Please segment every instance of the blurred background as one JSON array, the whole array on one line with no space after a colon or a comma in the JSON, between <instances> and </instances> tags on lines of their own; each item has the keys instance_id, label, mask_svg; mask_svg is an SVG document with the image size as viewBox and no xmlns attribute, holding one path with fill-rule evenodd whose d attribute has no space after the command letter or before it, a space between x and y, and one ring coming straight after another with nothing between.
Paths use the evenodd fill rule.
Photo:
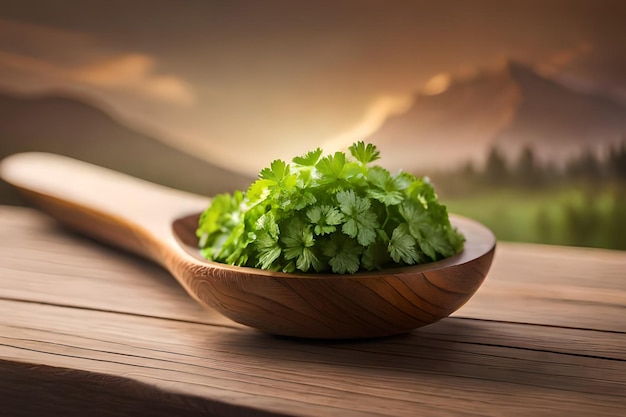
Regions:
<instances>
[{"instance_id":1,"label":"blurred background","mask_svg":"<svg viewBox=\"0 0 626 417\"><path fill-rule=\"evenodd\" d=\"M343 149L358 139L373 142L382 152L381 166L429 176L450 211L479 219L502 240L626 249L626 2L620 0L376 1L358 0L297 2L293 1L41 0L0 0L0 157L22 151L46 151L68 155L170 186L209 195L246 187L259 170L276 158L288 159L320 146L327 152ZM10 187L0 183L0 204L22 204Z\"/></svg>"}]
</instances>

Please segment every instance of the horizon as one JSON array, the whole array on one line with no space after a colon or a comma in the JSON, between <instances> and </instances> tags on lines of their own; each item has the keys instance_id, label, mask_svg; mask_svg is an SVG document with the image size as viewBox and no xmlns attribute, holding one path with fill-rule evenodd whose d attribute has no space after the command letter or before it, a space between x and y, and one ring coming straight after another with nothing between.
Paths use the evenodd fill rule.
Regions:
<instances>
[{"instance_id":1,"label":"horizon","mask_svg":"<svg viewBox=\"0 0 626 417\"><path fill-rule=\"evenodd\" d=\"M580 87L546 74L517 60L502 59L471 73L457 74L448 74L443 85L437 76L426 84L422 90L413 93L411 100L405 100L401 103L386 103L397 106L395 110L382 117L378 115L374 117L376 124L370 124L370 134L376 134L380 128L395 117L403 118L413 107L418 100L438 96L465 84L504 75L513 77L510 72L517 68L523 71L527 71L538 77L549 81L576 94L610 101L623 108L626 116L626 103L610 91L602 91L589 84ZM100 112L111 118L112 122L132 131L172 147L187 154L204 160L214 165L247 175L256 175L258 171L247 169L240 169L213 159L204 157L183 146L177 146L176 142L165 140L149 126L143 126L105 103L73 89L61 88L52 88L34 92L23 92L7 89L0 89L0 94L22 100L40 100L51 99L68 100L79 103ZM543 158L542 146L526 144L513 150L500 146L493 141L487 141L482 148L475 146L481 152L474 152L474 159L471 152L461 153L461 159L452 164L444 165L435 163L422 169L436 173L461 169L471 165L475 169L482 170L490 151L498 150L511 167L526 148L530 148L537 159L536 162L543 165L550 165L558 169L564 169L566 165L574 163L576 159L587 154L596 158L599 162L603 161L610 151L621 148L626 141L626 129L620 139L594 147L592 143L587 146L577 148L577 152L558 160ZM322 148L326 155L337 151L346 151L349 146L360 139L351 139L355 137L343 134L316 147ZM416 172L417 166L409 163L406 167L412 172ZM392 164L391 169L403 169L402 165ZM377 144L365 135L365 141ZM390 167L385 162L383 153L382 166ZM289 160L297 154L282 158ZM389 148L389 143L382 143Z\"/></svg>"},{"instance_id":2,"label":"horizon","mask_svg":"<svg viewBox=\"0 0 626 417\"><path fill-rule=\"evenodd\" d=\"M94 4L90 11L66 0L52 5L42 4L35 9L26 2L8 2L0 14L0 87L18 93L40 94L50 90L64 90L82 96L135 129L211 162L253 174L276 158L288 159L319 146L331 151L369 136L391 117L409 109L416 94L442 95L453 83L504 60L519 60L543 75L563 81L572 88L601 90L615 97L626 98L626 39L621 34L620 12L626 9L620 2L556 2L538 7L534 2L516 2L507 6L487 1L472 5L459 1L386 5L380 2L323 2L297 7L286 2L266 2L263 7L247 2L193 4L168 8L165 2L145 2Z\"/></svg>"}]
</instances>

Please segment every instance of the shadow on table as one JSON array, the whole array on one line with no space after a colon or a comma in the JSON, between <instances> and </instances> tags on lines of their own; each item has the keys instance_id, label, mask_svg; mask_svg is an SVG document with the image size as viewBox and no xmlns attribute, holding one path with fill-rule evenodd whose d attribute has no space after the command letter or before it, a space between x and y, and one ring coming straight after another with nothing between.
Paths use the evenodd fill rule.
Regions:
<instances>
[{"instance_id":1,"label":"shadow on table","mask_svg":"<svg viewBox=\"0 0 626 417\"><path fill-rule=\"evenodd\" d=\"M612 372L611 364L599 358L577 357L541 347L542 337L548 338L551 330L547 327L543 335L524 335L523 324L494 322L460 318L449 318L403 335L377 339L332 341L298 339L265 335L255 332L238 332L220 341L224 348L246 355L265 358L269 366L280 369L297 369L304 375L310 368L316 375L325 374L332 375L336 378L354 378L356 373L365 380L375 381L380 378L404 380L408 389L415 384L449 384L456 386L469 384L491 390L497 390L523 386L533 391L541 389L569 390L601 394L616 388L600 381L590 384L588 377L580 369L597 366L591 363L578 367L585 361L598 361L598 366ZM516 337L512 338L510 330L500 331L503 325L519 329Z\"/></svg>"}]
</instances>

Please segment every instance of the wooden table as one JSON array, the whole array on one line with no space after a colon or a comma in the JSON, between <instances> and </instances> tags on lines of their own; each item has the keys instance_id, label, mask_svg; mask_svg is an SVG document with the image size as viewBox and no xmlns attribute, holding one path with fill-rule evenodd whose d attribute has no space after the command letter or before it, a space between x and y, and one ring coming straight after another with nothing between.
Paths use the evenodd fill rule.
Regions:
<instances>
[{"instance_id":1,"label":"wooden table","mask_svg":"<svg viewBox=\"0 0 626 417\"><path fill-rule=\"evenodd\" d=\"M499 243L491 273L475 297L452 317L402 336L375 340L337 341L299 340L269 336L234 323L195 304L166 272L147 262L71 233L32 209L0 206L0 416L44 415L85 416L197 416L201 415L300 416L544 416L626 416L626 252L506 243Z\"/></svg>"}]
</instances>

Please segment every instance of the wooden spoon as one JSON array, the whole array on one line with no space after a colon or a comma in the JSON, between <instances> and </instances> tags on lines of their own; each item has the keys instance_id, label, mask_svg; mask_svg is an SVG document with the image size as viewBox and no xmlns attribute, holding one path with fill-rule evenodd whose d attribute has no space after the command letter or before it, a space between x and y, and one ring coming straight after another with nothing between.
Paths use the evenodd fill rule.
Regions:
<instances>
[{"instance_id":1,"label":"wooden spoon","mask_svg":"<svg viewBox=\"0 0 626 417\"><path fill-rule=\"evenodd\" d=\"M318 274L288 274L227 265L208 261L200 256L195 233L198 216L209 204L209 198L164 187L106 169L58 155L39 153L22 153L5 158L0 167L0 176L16 187L34 204L61 222L86 234L149 258L169 270L190 295L201 303L217 310L234 321L274 334L315 338L354 338L386 336L403 333L446 317L467 302L482 283L489 269L495 250L496 238L487 228L474 221L451 215L451 221L466 237L465 250L447 259L423 265L350 275Z\"/></svg>"}]
</instances>

